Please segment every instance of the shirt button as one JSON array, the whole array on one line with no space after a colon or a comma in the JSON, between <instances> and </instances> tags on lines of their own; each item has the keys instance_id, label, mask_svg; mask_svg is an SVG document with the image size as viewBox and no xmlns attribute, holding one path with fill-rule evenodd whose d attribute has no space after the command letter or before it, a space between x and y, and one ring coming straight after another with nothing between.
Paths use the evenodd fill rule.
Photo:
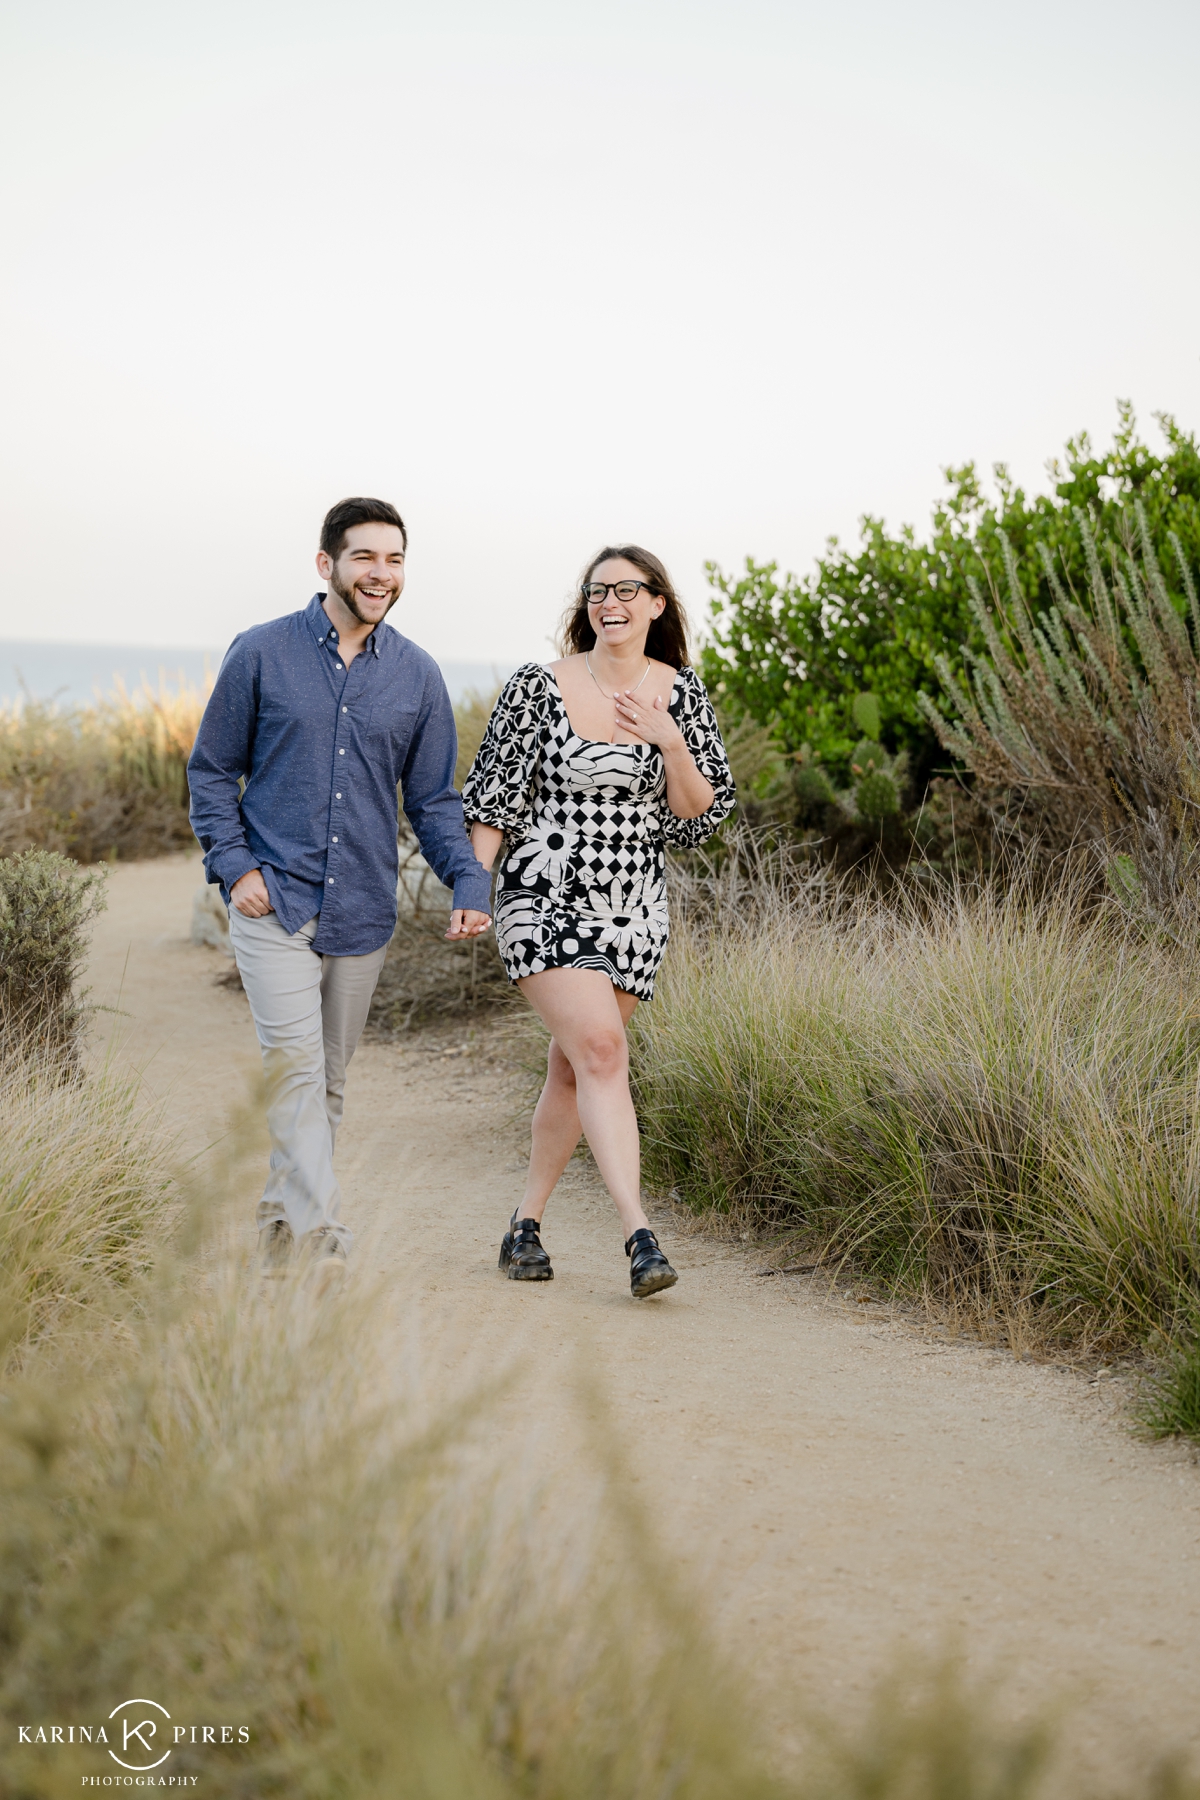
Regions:
<instances>
[{"instance_id":1,"label":"shirt button","mask_svg":"<svg viewBox=\"0 0 1200 1800\"><path fill-rule=\"evenodd\" d=\"M339 755L343 755L345 754L345 750L343 749L339 749Z\"/></svg>"},{"instance_id":2,"label":"shirt button","mask_svg":"<svg viewBox=\"0 0 1200 1800\"><path fill-rule=\"evenodd\" d=\"M336 835L332 837L332 841L335 845L339 840Z\"/></svg>"},{"instance_id":3,"label":"shirt button","mask_svg":"<svg viewBox=\"0 0 1200 1800\"><path fill-rule=\"evenodd\" d=\"M341 709L343 713L347 713L348 709L345 705Z\"/></svg>"},{"instance_id":4,"label":"shirt button","mask_svg":"<svg viewBox=\"0 0 1200 1800\"><path fill-rule=\"evenodd\" d=\"M328 885L334 885L335 883L334 878L330 877L328 880Z\"/></svg>"},{"instance_id":5,"label":"shirt button","mask_svg":"<svg viewBox=\"0 0 1200 1800\"><path fill-rule=\"evenodd\" d=\"M336 668L340 671L342 668L342 666L340 663L336 664Z\"/></svg>"},{"instance_id":6,"label":"shirt button","mask_svg":"<svg viewBox=\"0 0 1200 1800\"><path fill-rule=\"evenodd\" d=\"M335 795L335 798L339 800L342 798L342 794L338 791Z\"/></svg>"}]
</instances>

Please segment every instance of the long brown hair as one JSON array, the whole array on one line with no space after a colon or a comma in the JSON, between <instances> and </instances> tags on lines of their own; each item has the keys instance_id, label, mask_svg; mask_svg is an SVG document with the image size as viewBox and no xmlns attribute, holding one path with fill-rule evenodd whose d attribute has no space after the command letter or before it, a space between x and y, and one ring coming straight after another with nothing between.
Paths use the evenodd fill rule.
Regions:
<instances>
[{"instance_id":1,"label":"long brown hair","mask_svg":"<svg viewBox=\"0 0 1200 1800\"><path fill-rule=\"evenodd\" d=\"M686 614L664 565L657 557L637 545L625 544L604 547L591 558L580 576L575 595L566 609L560 631L560 646L563 654L583 654L594 648L596 636L589 619L587 602L583 590L600 564L611 559L624 559L639 569L651 593L664 599L665 605L661 614L651 622L645 645L646 656L678 669L689 665Z\"/></svg>"}]
</instances>

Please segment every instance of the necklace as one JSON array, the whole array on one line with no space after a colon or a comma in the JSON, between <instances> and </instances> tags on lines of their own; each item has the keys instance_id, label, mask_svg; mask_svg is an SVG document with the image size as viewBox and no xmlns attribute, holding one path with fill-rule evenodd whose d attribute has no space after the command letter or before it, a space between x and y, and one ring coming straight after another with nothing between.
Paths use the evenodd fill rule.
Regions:
<instances>
[{"instance_id":1,"label":"necklace","mask_svg":"<svg viewBox=\"0 0 1200 1800\"><path fill-rule=\"evenodd\" d=\"M589 654L585 651L584 660L589 674L600 692L613 701L615 706L616 694L606 694L604 689L600 685L591 666ZM636 692L644 682L651 669L651 662L647 660L646 667L640 680L630 692ZM608 742L615 743L616 720L614 715L614 724L613 735Z\"/></svg>"}]
</instances>

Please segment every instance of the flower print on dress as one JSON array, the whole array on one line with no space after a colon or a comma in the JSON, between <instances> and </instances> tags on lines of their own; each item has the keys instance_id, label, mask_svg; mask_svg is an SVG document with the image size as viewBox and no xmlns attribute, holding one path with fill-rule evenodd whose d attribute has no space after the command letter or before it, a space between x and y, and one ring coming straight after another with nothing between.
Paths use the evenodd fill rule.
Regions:
<instances>
[{"instance_id":1,"label":"flower print on dress","mask_svg":"<svg viewBox=\"0 0 1200 1800\"><path fill-rule=\"evenodd\" d=\"M668 925L667 903L658 883L651 874L624 884L615 878L607 894L593 888L588 895L588 912L580 915L600 928L593 934L597 949L611 949L617 952L619 967L630 954L641 954L660 937L665 942Z\"/></svg>"},{"instance_id":2,"label":"flower print on dress","mask_svg":"<svg viewBox=\"0 0 1200 1800\"><path fill-rule=\"evenodd\" d=\"M509 860L512 867L520 866L520 880L523 886L531 886L541 877L545 877L553 888L560 886L569 870L576 850L577 834L551 820L541 819L530 828L524 841L512 854Z\"/></svg>"}]
</instances>

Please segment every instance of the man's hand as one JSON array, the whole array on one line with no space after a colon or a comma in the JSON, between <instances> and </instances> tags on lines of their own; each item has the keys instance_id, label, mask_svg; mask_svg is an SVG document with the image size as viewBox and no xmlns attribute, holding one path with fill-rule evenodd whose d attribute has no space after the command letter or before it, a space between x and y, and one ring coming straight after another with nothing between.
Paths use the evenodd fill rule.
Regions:
<instances>
[{"instance_id":1,"label":"man's hand","mask_svg":"<svg viewBox=\"0 0 1200 1800\"><path fill-rule=\"evenodd\" d=\"M256 868L248 872L235 883L230 891L231 904L244 916L250 918L262 918L273 911L267 887L260 870Z\"/></svg>"},{"instance_id":2,"label":"man's hand","mask_svg":"<svg viewBox=\"0 0 1200 1800\"><path fill-rule=\"evenodd\" d=\"M447 940L459 940L480 935L491 925L491 916L486 913L470 909L454 909L451 915L450 927L445 934Z\"/></svg>"}]
</instances>

